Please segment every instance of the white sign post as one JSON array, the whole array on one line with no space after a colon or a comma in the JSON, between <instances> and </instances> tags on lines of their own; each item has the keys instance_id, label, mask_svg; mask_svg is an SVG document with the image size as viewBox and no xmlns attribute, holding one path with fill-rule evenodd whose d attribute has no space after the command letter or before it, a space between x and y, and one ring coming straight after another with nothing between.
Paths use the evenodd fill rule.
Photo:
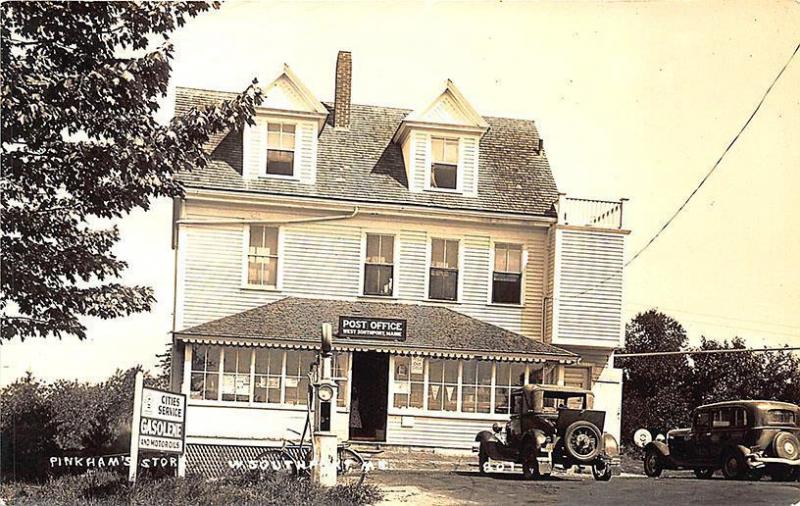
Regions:
<instances>
[{"instance_id":1,"label":"white sign post","mask_svg":"<svg viewBox=\"0 0 800 506\"><path fill-rule=\"evenodd\" d=\"M138 454L140 449L172 454L183 455L185 446L186 395L156 389L143 387L143 375L140 370L136 377L134 400L134 408L131 439L129 481L135 482L138 465Z\"/></svg>"}]
</instances>

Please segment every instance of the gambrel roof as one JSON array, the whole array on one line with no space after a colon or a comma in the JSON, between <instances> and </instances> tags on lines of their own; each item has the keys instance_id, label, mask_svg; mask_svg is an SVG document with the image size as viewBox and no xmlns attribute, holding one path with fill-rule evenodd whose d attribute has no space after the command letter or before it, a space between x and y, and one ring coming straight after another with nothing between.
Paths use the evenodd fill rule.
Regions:
<instances>
[{"instance_id":1,"label":"gambrel roof","mask_svg":"<svg viewBox=\"0 0 800 506\"><path fill-rule=\"evenodd\" d=\"M284 196L324 198L355 203L380 203L555 217L553 205L558 200L558 191L544 152L539 150L539 134L533 121L494 117L482 117L489 128L480 140L478 194L473 196L440 192L411 192L409 188L400 145L392 140L401 124L412 112L406 109L352 104L349 129L334 129L332 125L333 104L324 103L329 113L318 138L316 180L314 185L271 178L249 179L242 178L243 162L242 131L232 131L213 139L210 146L211 163L204 169L178 175L181 181L188 188L232 191ZM233 93L178 87L176 94L176 116L195 106L211 105L235 97Z\"/></svg>"}]
</instances>

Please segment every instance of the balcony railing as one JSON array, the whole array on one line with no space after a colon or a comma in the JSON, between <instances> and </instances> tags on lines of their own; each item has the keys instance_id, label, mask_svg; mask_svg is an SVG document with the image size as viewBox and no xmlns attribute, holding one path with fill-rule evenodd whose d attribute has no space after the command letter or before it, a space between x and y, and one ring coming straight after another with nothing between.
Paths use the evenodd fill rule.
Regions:
<instances>
[{"instance_id":1,"label":"balcony railing","mask_svg":"<svg viewBox=\"0 0 800 506\"><path fill-rule=\"evenodd\" d=\"M623 204L628 199L621 199L617 201L610 201L587 199L571 198L561 195L558 202L558 224L590 227L623 229Z\"/></svg>"}]
</instances>

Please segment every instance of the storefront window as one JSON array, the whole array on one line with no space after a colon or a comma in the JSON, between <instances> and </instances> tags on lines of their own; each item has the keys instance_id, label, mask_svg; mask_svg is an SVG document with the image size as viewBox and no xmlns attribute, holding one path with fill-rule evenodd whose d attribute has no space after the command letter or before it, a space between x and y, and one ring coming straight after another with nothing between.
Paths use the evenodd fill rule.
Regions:
<instances>
[{"instance_id":1,"label":"storefront window","mask_svg":"<svg viewBox=\"0 0 800 506\"><path fill-rule=\"evenodd\" d=\"M463 362L462 395L462 411L476 413L491 413L491 405L492 362L484 361L472 360Z\"/></svg>"},{"instance_id":2,"label":"storefront window","mask_svg":"<svg viewBox=\"0 0 800 506\"><path fill-rule=\"evenodd\" d=\"M306 405L308 397L308 389L309 383L308 374L312 365L315 361L315 353L308 351L286 351L286 358L285 397L283 403L293 405Z\"/></svg>"},{"instance_id":3,"label":"storefront window","mask_svg":"<svg viewBox=\"0 0 800 506\"><path fill-rule=\"evenodd\" d=\"M424 374L424 361L423 357L417 357L399 356L394 358L394 396L393 403L394 407L403 408L423 408Z\"/></svg>"},{"instance_id":4,"label":"storefront window","mask_svg":"<svg viewBox=\"0 0 800 506\"><path fill-rule=\"evenodd\" d=\"M223 368L222 401L250 402L250 377L252 350L247 348L225 347L223 350Z\"/></svg>"},{"instance_id":5,"label":"storefront window","mask_svg":"<svg viewBox=\"0 0 800 506\"><path fill-rule=\"evenodd\" d=\"M428 389L428 409L434 411L455 411L458 409L459 377L459 362L455 360L435 359L430 359L428 363L429 370Z\"/></svg>"},{"instance_id":6,"label":"storefront window","mask_svg":"<svg viewBox=\"0 0 800 506\"><path fill-rule=\"evenodd\" d=\"M337 406L341 407L345 407L347 403L347 389L349 369L349 359L350 355L347 353L336 353L333 358L333 378L337 386Z\"/></svg>"},{"instance_id":7,"label":"storefront window","mask_svg":"<svg viewBox=\"0 0 800 506\"><path fill-rule=\"evenodd\" d=\"M526 368L525 364L506 362L498 362L496 365L495 398L495 407L494 412L500 414L508 414L511 395L513 389L525 384Z\"/></svg>"},{"instance_id":8,"label":"storefront window","mask_svg":"<svg viewBox=\"0 0 800 506\"><path fill-rule=\"evenodd\" d=\"M283 360L284 354L283 350L264 348L256 351L255 363L254 388L254 392L253 401L259 403L272 403L276 404L281 402L282 378Z\"/></svg>"},{"instance_id":9,"label":"storefront window","mask_svg":"<svg viewBox=\"0 0 800 506\"><path fill-rule=\"evenodd\" d=\"M316 353L312 351L286 351L277 349L263 348L254 349L245 347L192 346L191 398L202 400L218 400L258 404L273 404L306 405L309 380L307 375L316 358ZM347 372L349 367L348 355L341 355L345 358L339 361L340 366L344 372L344 376L333 378L346 392ZM340 405L344 405L345 393L340 393ZM338 373L334 364L334 376ZM220 364L223 368L220 376Z\"/></svg>"},{"instance_id":10,"label":"storefront window","mask_svg":"<svg viewBox=\"0 0 800 506\"><path fill-rule=\"evenodd\" d=\"M211 346L195 346L193 349L191 365L190 395L191 399L218 400L219 388L220 347Z\"/></svg>"}]
</instances>

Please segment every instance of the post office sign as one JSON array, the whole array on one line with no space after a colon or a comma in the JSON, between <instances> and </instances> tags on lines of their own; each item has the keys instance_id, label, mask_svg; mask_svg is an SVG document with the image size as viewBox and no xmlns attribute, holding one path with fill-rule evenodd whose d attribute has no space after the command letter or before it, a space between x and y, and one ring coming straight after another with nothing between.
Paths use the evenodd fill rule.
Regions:
<instances>
[{"instance_id":1,"label":"post office sign","mask_svg":"<svg viewBox=\"0 0 800 506\"><path fill-rule=\"evenodd\" d=\"M407 320L397 319L375 318L355 316L340 316L337 337L363 339L372 339L398 341L406 341L407 324Z\"/></svg>"}]
</instances>

